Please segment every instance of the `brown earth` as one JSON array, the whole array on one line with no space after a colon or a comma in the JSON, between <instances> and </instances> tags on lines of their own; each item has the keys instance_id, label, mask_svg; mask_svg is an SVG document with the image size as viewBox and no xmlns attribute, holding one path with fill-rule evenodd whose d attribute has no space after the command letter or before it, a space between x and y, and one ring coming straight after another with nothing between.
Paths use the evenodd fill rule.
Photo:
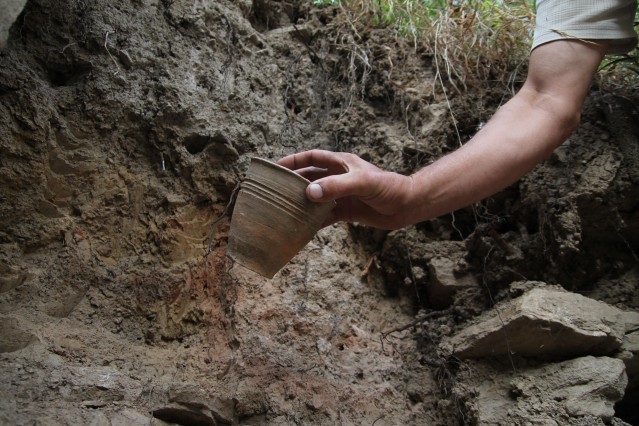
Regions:
<instances>
[{"instance_id":1,"label":"brown earth","mask_svg":"<svg viewBox=\"0 0 639 426\"><path fill-rule=\"evenodd\" d=\"M626 310L639 311L639 125L638 94L631 90L615 93L594 84L578 131L547 160L521 181L483 203L391 234L355 225L339 224L326 228L271 281L226 260L228 218L218 221L251 156L275 159L299 150L319 148L354 152L384 168L407 174L451 151L468 139L510 93L505 83L485 83L460 94L449 88L450 109L435 76L438 71L430 54L386 29L363 28L338 7L315 8L307 1L28 0L0 56L0 424L259 424L448 425L481 423L476 379L494 375L500 360L461 361L440 356L436 344L495 303L515 296L512 282L537 281L555 284ZM452 309L429 293L433 258L454 260L457 272L472 275L480 285L455 293ZM554 404L540 403L537 409L547 424L604 424L602 418L568 415ZM637 401L636 391L617 405L618 414L607 423L637 422L630 409ZM512 366L537 365L545 360L515 358ZM426 313L430 319L404 328Z\"/></svg>"}]
</instances>

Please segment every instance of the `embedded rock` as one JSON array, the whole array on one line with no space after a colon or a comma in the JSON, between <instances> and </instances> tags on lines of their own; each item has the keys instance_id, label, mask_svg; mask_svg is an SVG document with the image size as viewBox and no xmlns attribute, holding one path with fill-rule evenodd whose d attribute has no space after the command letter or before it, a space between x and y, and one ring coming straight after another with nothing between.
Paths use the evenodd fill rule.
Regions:
<instances>
[{"instance_id":1,"label":"embedded rock","mask_svg":"<svg viewBox=\"0 0 639 426\"><path fill-rule=\"evenodd\" d=\"M628 391L639 389L639 330L626 334L624 340L616 357L617 358L622 360L625 364L628 377Z\"/></svg>"},{"instance_id":2,"label":"embedded rock","mask_svg":"<svg viewBox=\"0 0 639 426\"><path fill-rule=\"evenodd\" d=\"M169 402L172 403L154 411L154 415L159 418L166 415L169 419L174 415L178 417L209 419L215 424L232 424L236 421L235 417L235 403L232 399L213 396L194 384L186 384L173 389L169 393Z\"/></svg>"},{"instance_id":3,"label":"embedded rock","mask_svg":"<svg viewBox=\"0 0 639 426\"><path fill-rule=\"evenodd\" d=\"M497 373L489 380L483 380L477 384L478 396L476 402L479 424L573 424L581 418L582 424L600 424L600 421L610 422L614 415L614 404L622 399L627 382L624 364L620 360L608 357L597 357L587 356L563 362L525 370L512 379L511 373Z\"/></svg>"},{"instance_id":4,"label":"embedded rock","mask_svg":"<svg viewBox=\"0 0 639 426\"><path fill-rule=\"evenodd\" d=\"M458 290L471 287L476 287L478 284L474 276L467 272L461 273L456 271L457 264L450 257L436 257L431 259L428 265L431 279L427 287L428 301L431 306L442 309L452 305L454 296Z\"/></svg>"},{"instance_id":5,"label":"embedded rock","mask_svg":"<svg viewBox=\"0 0 639 426\"><path fill-rule=\"evenodd\" d=\"M588 355L604 355L612 353L621 347L624 337L627 323L623 311L601 302L576 294L557 289L535 288L518 298L500 305L481 317L477 323L466 328L441 345L443 352L461 358L469 358L504 355L508 353L532 356L543 355L563 358Z\"/></svg>"}]
</instances>

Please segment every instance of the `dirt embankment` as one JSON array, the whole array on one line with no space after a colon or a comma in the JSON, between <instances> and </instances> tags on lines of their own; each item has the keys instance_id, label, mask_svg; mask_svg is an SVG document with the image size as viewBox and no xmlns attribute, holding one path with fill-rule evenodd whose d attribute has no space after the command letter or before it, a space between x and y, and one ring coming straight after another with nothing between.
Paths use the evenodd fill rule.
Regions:
<instances>
[{"instance_id":1,"label":"dirt embankment","mask_svg":"<svg viewBox=\"0 0 639 426\"><path fill-rule=\"evenodd\" d=\"M607 408L625 396L621 380L590 396L601 411L566 411L565 397L550 402L534 389L560 365L567 371L587 371L565 379L567 389L595 365L629 376L613 353L564 366L565 359L540 359L533 356L462 361L445 355L440 346L481 314L545 284L558 285L630 312L638 310L639 161L636 94L612 95L595 90L588 99L581 128L552 157L520 182L487 201L433 221L390 234L344 223L326 228L271 281L226 261L227 220L218 221L251 155L273 159L311 147L354 152L386 169L408 173L452 150L469 138L509 93L498 84L459 94L450 91L452 111L434 77L438 71L430 55L386 30L359 27L338 7L316 9L306 2L257 0L206 2L144 0L126 1L30 0L19 17L0 56L0 351L0 422L10 424L314 424L491 424L510 416L515 425L535 410L538 421L578 424L629 423L636 398L629 390L613 416ZM485 388L489 377L504 394Z\"/></svg>"}]
</instances>

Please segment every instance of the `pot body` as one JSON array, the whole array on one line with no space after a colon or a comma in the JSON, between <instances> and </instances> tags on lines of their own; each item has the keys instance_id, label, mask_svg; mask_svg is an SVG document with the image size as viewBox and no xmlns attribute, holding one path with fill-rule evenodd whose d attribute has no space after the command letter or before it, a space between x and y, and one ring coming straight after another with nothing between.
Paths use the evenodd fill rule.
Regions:
<instances>
[{"instance_id":1,"label":"pot body","mask_svg":"<svg viewBox=\"0 0 639 426\"><path fill-rule=\"evenodd\" d=\"M271 278L284 266L312 239L335 206L336 202L322 203L313 203L306 198L306 187L310 184L308 180L290 170L269 161L253 157L250 165L237 197L232 216L227 255L243 266L267 278Z\"/></svg>"}]
</instances>

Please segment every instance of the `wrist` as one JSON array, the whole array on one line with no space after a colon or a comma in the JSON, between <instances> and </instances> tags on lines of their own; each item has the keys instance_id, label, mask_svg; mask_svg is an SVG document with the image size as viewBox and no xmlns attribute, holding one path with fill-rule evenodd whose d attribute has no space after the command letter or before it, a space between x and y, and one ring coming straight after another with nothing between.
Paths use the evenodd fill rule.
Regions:
<instances>
[{"instance_id":1,"label":"wrist","mask_svg":"<svg viewBox=\"0 0 639 426\"><path fill-rule=\"evenodd\" d=\"M401 206L405 213L407 225L412 225L433 218L432 209L433 204L431 200L432 191L429 187L430 180L428 176L428 172L425 168L406 177L407 181L403 205Z\"/></svg>"},{"instance_id":2,"label":"wrist","mask_svg":"<svg viewBox=\"0 0 639 426\"><path fill-rule=\"evenodd\" d=\"M396 174L397 181L394 186L397 190L398 195L394 203L393 208L396 219L400 227L409 226L426 219L422 218L424 206L426 205L420 181L413 175L408 176L404 175Z\"/></svg>"}]
</instances>

